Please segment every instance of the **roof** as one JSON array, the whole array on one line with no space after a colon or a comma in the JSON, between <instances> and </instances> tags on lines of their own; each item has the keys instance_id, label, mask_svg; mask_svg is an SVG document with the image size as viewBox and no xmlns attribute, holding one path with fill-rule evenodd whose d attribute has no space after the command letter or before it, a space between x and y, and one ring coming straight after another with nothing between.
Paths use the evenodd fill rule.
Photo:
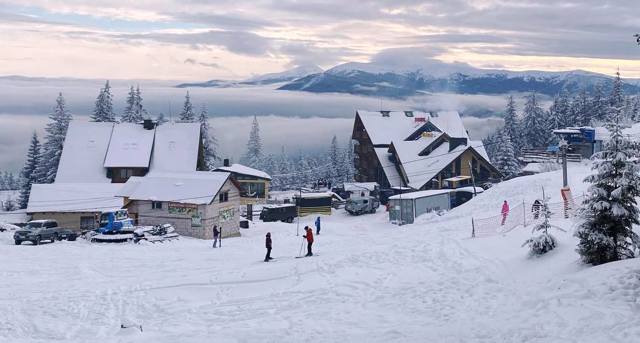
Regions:
<instances>
[{"instance_id":1,"label":"roof","mask_svg":"<svg viewBox=\"0 0 640 343\"><path fill-rule=\"evenodd\" d=\"M480 193L484 192L484 189L479 186L474 187L472 186L469 186L465 187L461 187L451 190L456 192L461 191L474 193Z\"/></svg>"},{"instance_id":2,"label":"roof","mask_svg":"<svg viewBox=\"0 0 640 343\"><path fill-rule=\"evenodd\" d=\"M460 176L456 176L444 179L446 181L450 181L452 182L466 180L471 179L471 176L463 175L458 175Z\"/></svg>"},{"instance_id":3,"label":"roof","mask_svg":"<svg viewBox=\"0 0 640 343\"><path fill-rule=\"evenodd\" d=\"M393 162L389 158L390 155L387 148L374 148L375 152L380 164L381 165L389 183L392 186L401 184L402 180Z\"/></svg>"},{"instance_id":4,"label":"roof","mask_svg":"<svg viewBox=\"0 0 640 343\"><path fill-rule=\"evenodd\" d=\"M441 111L443 112L438 112L429 117L429 121L435 125L439 129L443 132L447 133L450 137L459 138L469 138L466 130L463 123L462 119L457 111Z\"/></svg>"},{"instance_id":5,"label":"roof","mask_svg":"<svg viewBox=\"0 0 640 343\"><path fill-rule=\"evenodd\" d=\"M413 142L399 142L398 147L394 141L394 146L399 156L399 158L408 179L408 186L414 189L419 189L432 179L436 175L463 153L469 146L461 145L449 152L449 143L445 142L432 151L428 156L418 156L417 151L421 151L423 147L419 140Z\"/></svg>"},{"instance_id":6,"label":"roof","mask_svg":"<svg viewBox=\"0 0 640 343\"><path fill-rule=\"evenodd\" d=\"M166 123L156 128L154 149L151 164L151 171L186 172L196 171L197 167L200 141L200 123Z\"/></svg>"},{"instance_id":7,"label":"roof","mask_svg":"<svg viewBox=\"0 0 640 343\"><path fill-rule=\"evenodd\" d=\"M66 136L63 151L61 156L55 181L65 183L73 182L94 183L98 182L109 183L110 179L106 177L106 172L103 166L109 145L114 124L102 122L80 122L75 120L70 123Z\"/></svg>"},{"instance_id":8,"label":"roof","mask_svg":"<svg viewBox=\"0 0 640 343\"><path fill-rule=\"evenodd\" d=\"M294 197L300 197L300 196L304 199L321 198L332 197L336 194L332 192L312 192L314 193L309 193L295 194Z\"/></svg>"},{"instance_id":9,"label":"roof","mask_svg":"<svg viewBox=\"0 0 640 343\"><path fill-rule=\"evenodd\" d=\"M359 182L361 183L355 182L346 182L342 185L344 185L344 190L350 192L362 191L363 190L374 191L376 187L380 186L375 182Z\"/></svg>"},{"instance_id":10,"label":"roof","mask_svg":"<svg viewBox=\"0 0 640 343\"><path fill-rule=\"evenodd\" d=\"M456 190L448 189L441 189L439 190L429 190L413 192L396 195L390 197L388 198L392 200L399 199L417 199L426 197L435 196L443 194L447 194Z\"/></svg>"},{"instance_id":11,"label":"roof","mask_svg":"<svg viewBox=\"0 0 640 343\"><path fill-rule=\"evenodd\" d=\"M192 204L210 204L228 179L230 174L226 172L211 172L196 171L187 173L161 172L152 172L143 177L131 177L124 185L117 194L117 196L126 197L132 200L140 200L163 201Z\"/></svg>"},{"instance_id":12,"label":"roof","mask_svg":"<svg viewBox=\"0 0 640 343\"><path fill-rule=\"evenodd\" d=\"M56 183L50 184L33 184L26 212L28 213L41 212L99 212L113 210L122 208L123 202L121 198L116 197L116 194L123 185L122 184L102 183Z\"/></svg>"},{"instance_id":13,"label":"roof","mask_svg":"<svg viewBox=\"0 0 640 343\"><path fill-rule=\"evenodd\" d=\"M491 161L486 150L482 141L469 141L468 144L470 146L481 156L488 162L491 163Z\"/></svg>"},{"instance_id":14,"label":"roof","mask_svg":"<svg viewBox=\"0 0 640 343\"><path fill-rule=\"evenodd\" d=\"M133 123L121 123L114 126L104 164L105 168L119 167L142 168L148 168L154 143L154 138L155 130L150 130L144 129L142 125Z\"/></svg>"},{"instance_id":15,"label":"roof","mask_svg":"<svg viewBox=\"0 0 640 343\"><path fill-rule=\"evenodd\" d=\"M271 180L271 176L265 172L240 164L233 164L230 166L217 167L215 170L225 171L230 173L246 175L264 179Z\"/></svg>"}]
</instances>

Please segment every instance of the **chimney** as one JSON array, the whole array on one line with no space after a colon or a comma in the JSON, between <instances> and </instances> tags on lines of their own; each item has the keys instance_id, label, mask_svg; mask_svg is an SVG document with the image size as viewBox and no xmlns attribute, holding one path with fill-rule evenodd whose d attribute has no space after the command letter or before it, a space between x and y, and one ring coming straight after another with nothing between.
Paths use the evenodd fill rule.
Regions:
<instances>
[{"instance_id":1,"label":"chimney","mask_svg":"<svg viewBox=\"0 0 640 343\"><path fill-rule=\"evenodd\" d=\"M153 120L149 119L144 119L143 122L143 128L146 130L152 130L155 128L156 124Z\"/></svg>"},{"instance_id":2,"label":"chimney","mask_svg":"<svg viewBox=\"0 0 640 343\"><path fill-rule=\"evenodd\" d=\"M230 166L230 162L228 158L223 160L223 165L224 167L228 167Z\"/></svg>"}]
</instances>

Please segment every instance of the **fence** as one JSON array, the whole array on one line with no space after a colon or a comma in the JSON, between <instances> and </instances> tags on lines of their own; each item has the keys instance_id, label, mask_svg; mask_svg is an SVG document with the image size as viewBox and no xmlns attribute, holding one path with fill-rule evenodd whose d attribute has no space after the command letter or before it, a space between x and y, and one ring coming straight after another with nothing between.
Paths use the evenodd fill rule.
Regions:
<instances>
[{"instance_id":1,"label":"fence","mask_svg":"<svg viewBox=\"0 0 640 343\"><path fill-rule=\"evenodd\" d=\"M506 216L499 214L491 217L481 218L472 218L472 224L471 237L487 237L507 233L520 226L525 227L540 221L543 219L540 213L535 208L533 203L523 202L511 208L509 212ZM561 215L567 218L575 216L577 209L585 196L577 196L570 199L566 202L548 203L549 210L551 211L553 217Z\"/></svg>"},{"instance_id":2,"label":"fence","mask_svg":"<svg viewBox=\"0 0 640 343\"><path fill-rule=\"evenodd\" d=\"M551 161L555 160L555 161L559 162L561 157L558 153L547 151L544 149L527 148L529 149L522 149L522 155L521 159L523 162L530 163ZM570 162L580 162L582 159L582 155L575 153L567 153L567 160Z\"/></svg>"}]
</instances>

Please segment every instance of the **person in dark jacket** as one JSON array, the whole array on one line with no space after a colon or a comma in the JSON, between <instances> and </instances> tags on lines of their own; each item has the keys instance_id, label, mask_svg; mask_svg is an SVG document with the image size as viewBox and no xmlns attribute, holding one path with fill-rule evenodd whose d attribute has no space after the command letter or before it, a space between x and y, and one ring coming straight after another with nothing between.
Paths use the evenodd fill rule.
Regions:
<instances>
[{"instance_id":1,"label":"person in dark jacket","mask_svg":"<svg viewBox=\"0 0 640 343\"><path fill-rule=\"evenodd\" d=\"M213 248L216 248L219 241L220 232L216 225L214 225L213 230Z\"/></svg>"},{"instance_id":2,"label":"person in dark jacket","mask_svg":"<svg viewBox=\"0 0 640 343\"><path fill-rule=\"evenodd\" d=\"M320 234L321 226L321 220L319 216L318 216L315 222L316 230L316 235L319 235Z\"/></svg>"},{"instance_id":3,"label":"person in dark jacket","mask_svg":"<svg viewBox=\"0 0 640 343\"><path fill-rule=\"evenodd\" d=\"M272 241L271 236L269 231L266 235L265 244L267 251L264 261L264 262L268 262L273 259L270 255L272 248Z\"/></svg>"},{"instance_id":4,"label":"person in dark jacket","mask_svg":"<svg viewBox=\"0 0 640 343\"><path fill-rule=\"evenodd\" d=\"M310 227L306 226L305 228L306 234L302 237L307 239L307 254L304 256L313 256L312 249L312 245L314 241L313 235L313 231Z\"/></svg>"}]
</instances>

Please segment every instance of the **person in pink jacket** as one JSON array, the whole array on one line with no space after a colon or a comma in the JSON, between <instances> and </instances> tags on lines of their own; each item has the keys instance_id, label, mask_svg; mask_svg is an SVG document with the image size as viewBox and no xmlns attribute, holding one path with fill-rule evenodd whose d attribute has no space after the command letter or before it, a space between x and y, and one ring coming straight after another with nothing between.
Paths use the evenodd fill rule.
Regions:
<instances>
[{"instance_id":1,"label":"person in pink jacket","mask_svg":"<svg viewBox=\"0 0 640 343\"><path fill-rule=\"evenodd\" d=\"M509 206L506 200L503 203L501 212L502 216L502 220L501 225L504 225L510 209L509 210Z\"/></svg>"}]
</instances>

